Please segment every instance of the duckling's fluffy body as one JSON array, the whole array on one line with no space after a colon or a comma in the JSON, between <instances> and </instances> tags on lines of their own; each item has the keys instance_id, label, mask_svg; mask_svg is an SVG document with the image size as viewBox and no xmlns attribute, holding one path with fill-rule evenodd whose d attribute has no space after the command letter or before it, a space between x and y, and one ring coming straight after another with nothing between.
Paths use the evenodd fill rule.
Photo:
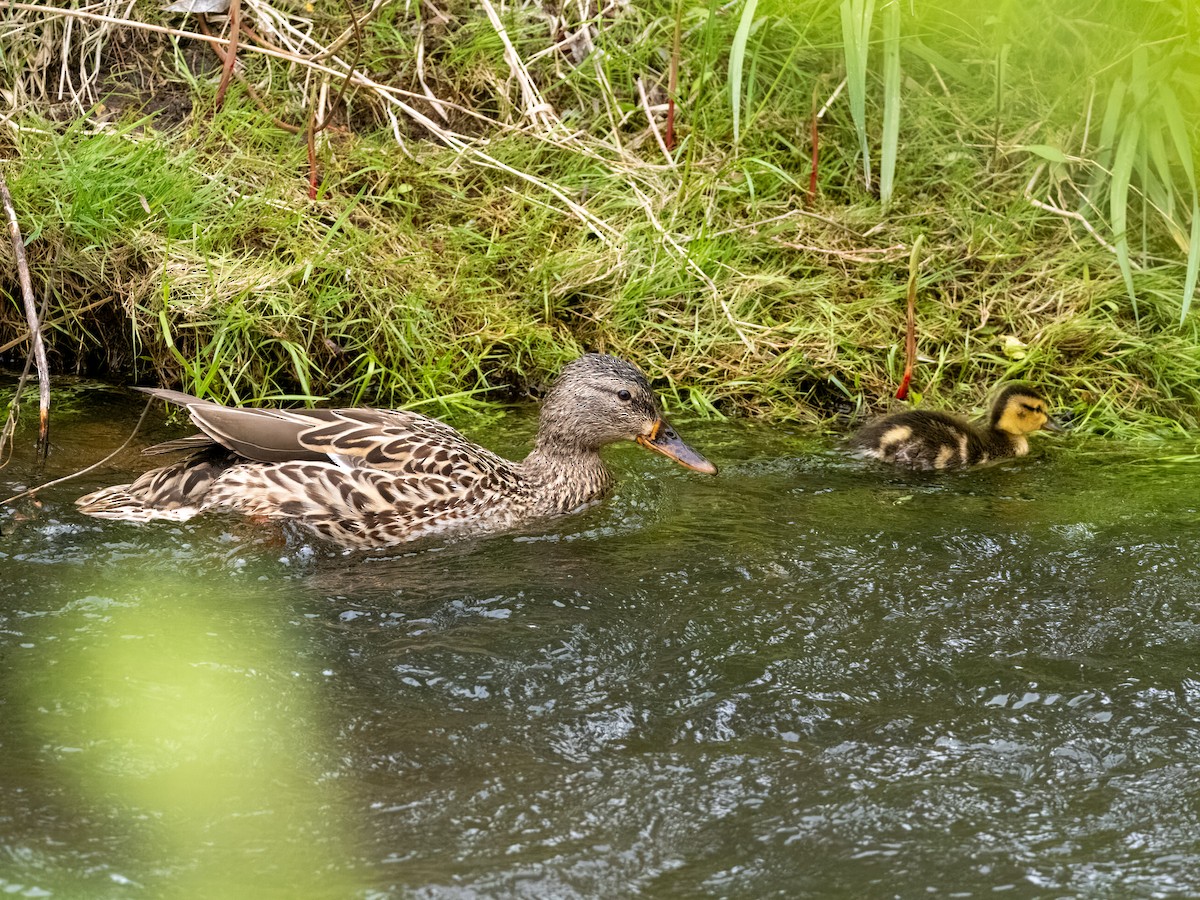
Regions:
<instances>
[{"instance_id":1,"label":"duckling's fluffy body","mask_svg":"<svg viewBox=\"0 0 1200 900\"><path fill-rule=\"evenodd\" d=\"M975 424L950 413L920 410L895 414L867 424L850 439L850 447L860 455L916 470L936 470L969 467L1000 459L1025 455L1029 448L1027 435L1040 429L1059 430L1047 411L1047 401L1036 389L1024 384L1013 384L1005 387L995 399L988 422Z\"/></svg>"},{"instance_id":2,"label":"duckling's fluffy body","mask_svg":"<svg viewBox=\"0 0 1200 900\"><path fill-rule=\"evenodd\" d=\"M226 407L174 391L148 389L147 393L184 407L203 434L159 446L162 450L191 449L197 452L178 462L146 473L131 484L104 488L76 501L84 513L97 517L135 521L185 520L208 509L292 520L343 546L361 548L388 546L443 532L488 532L510 528L533 519L572 512L602 498L614 482L599 453L601 446L630 439L697 471L715 475L716 467L688 447L662 418L656 398L644 376L631 364L609 356L589 354L566 366L544 401L534 450L521 462L509 461L472 442L444 423L410 411L371 409L275 410Z\"/></svg>"}]
</instances>

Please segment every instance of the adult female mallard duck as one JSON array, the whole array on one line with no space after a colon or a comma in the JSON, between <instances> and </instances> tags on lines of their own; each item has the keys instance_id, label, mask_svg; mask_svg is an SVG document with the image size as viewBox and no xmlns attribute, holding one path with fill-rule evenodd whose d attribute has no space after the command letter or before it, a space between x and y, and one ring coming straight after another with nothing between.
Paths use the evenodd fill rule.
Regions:
<instances>
[{"instance_id":1,"label":"adult female mallard duck","mask_svg":"<svg viewBox=\"0 0 1200 900\"><path fill-rule=\"evenodd\" d=\"M1026 384L1009 384L1002 389L993 404L988 422L976 425L958 416L944 412L916 410L892 415L867 424L850 439L850 447L859 455L918 470L937 470L972 466L1003 458L1026 455L1029 447L1027 435L1038 430L1059 431L1060 427L1047 412L1048 403L1039 391Z\"/></svg>"},{"instance_id":2,"label":"adult female mallard duck","mask_svg":"<svg viewBox=\"0 0 1200 900\"><path fill-rule=\"evenodd\" d=\"M342 546L360 548L384 547L439 533L496 531L538 518L573 512L600 499L614 482L598 451L607 444L629 439L700 473L716 474L717 468L687 445L663 418L656 398L644 375L630 363L609 356L590 353L567 365L543 402L534 448L522 462L509 461L473 443L446 424L414 412L370 409L271 410L227 407L170 390L145 389L151 395L184 407L203 434L150 448L150 452L189 449L197 451L177 463L145 473L131 484L103 488L76 501L83 513L97 517L135 521L165 520L182 521L208 509L295 521Z\"/></svg>"}]
</instances>

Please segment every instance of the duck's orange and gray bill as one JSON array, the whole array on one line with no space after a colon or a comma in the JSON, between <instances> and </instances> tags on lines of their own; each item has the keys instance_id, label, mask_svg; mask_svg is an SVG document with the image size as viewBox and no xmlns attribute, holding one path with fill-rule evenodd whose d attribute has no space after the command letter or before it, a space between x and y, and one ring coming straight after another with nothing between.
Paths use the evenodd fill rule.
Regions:
<instances>
[{"instance_id":1,"label":"duck's orange and gray bill","mask_svg":"<svg viewBox=\"0 0 1200 900\"><path fill-rule=\"evenodd\" d=\"M717 474L717 467L687 445L665 420L660 419L656 423L650 435L640 435L635 439L640 445L664 455L687 468L700 473L713 475Z\"/></svg>"}]
</instances>

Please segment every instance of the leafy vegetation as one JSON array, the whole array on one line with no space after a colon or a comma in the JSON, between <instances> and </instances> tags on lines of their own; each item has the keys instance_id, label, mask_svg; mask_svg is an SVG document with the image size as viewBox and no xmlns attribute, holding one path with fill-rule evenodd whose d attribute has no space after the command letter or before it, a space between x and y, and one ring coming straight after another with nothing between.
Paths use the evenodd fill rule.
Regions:
<instances>
[{"instance_id":1,"label":"leafy vegetation","mask_svg":"<svg viewBox=\"0 0 1200 900\"><path fill-rule=\"evenodd\" d=\"M1041 382L1090 430L1146 436L1200 425L1200 345L1190 304L1200 263L1194 110L1200 100L1196 17L1187 0L1054 0L1032 25L1027 7L1004 3L983 19L953 3L763 0L728 7L680 0L648 0L586 16L576 7L381 4L354 35L343 7L304 11L245 0L243 13L260 33L296 42L287 59L241 47L238 79L216 109L220 64L198 41L81 19L67 35L61 17L26 3L0 20L12 90L11 126L0 138L38 284L48 292L51 349L60 365L241 400L330 396L346 403L469 405L542 385L565 360L587 348L622 354L651 372L674 405L703 414L745 414L812 420L887 404L902 372L908 248L926 238L916 309L920 362L912 386L936 405L971 406L1002 378ZM24 329L11 269L3 269L11 301L0 316L0 345L17 361ZM673 111L667 109L677 18L680 34ZM173 15L154 23L194 31L199 23ZM77 68L83 46L97 67ZM359 82L342 85L354 59Z\"/></svg>"}]
</instances>

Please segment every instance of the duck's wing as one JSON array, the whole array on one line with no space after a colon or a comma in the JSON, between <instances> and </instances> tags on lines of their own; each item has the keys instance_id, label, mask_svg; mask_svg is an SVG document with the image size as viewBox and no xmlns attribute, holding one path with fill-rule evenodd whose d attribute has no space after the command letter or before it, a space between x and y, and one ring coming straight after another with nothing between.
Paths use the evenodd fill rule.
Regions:
<instances>
[{"instance_id":1,"label":"duck's wing","mask_svg":"<svg viewBox=\"0 0 1200 900\"><path fill-rule=\"evenodd\" d=\"M313 426L312 416L298 411L228 407L180 392L165 389L139 388L145 393L164 401L184 407L192 420L210 440L222 445L245 459L263 462L283 462L297 460L326 460L325 454L304 447L299 440L300 433ZM198 447L202 442L200 435L160 444L150 449L161 452Z\"/></svg>"},{"instance_id":2,"label":"duck's wing","mask_svg":"<svg viewBox=\"0 0 1200 900\"><path fill-rule=\"evenodd\" d=\"M511 463L470 441L450 426L418 413L403 410L357 409L276 410L228 407L178 392L160 389L142 389L148 394L186 408L192 420L207 437L250 461L267 462L332 461L345 468L361 467L408 475L433 477L473 483L483 476L511 473ZM195 446L198 436L179 441L181 448Z\"/></svg>"},{"instance_id":3,"label":"duck's wing","mask_svg":"<svg viewBox=\"0 0 1200 900\"><path fill-rule=\"evenodd\" d=\"M481 477L510 472L513 464L467 439L449 425L417 413L395 410L358 409L321 410L323 421L304 430L298 438L306 450L319 453L343 466L376 469L398 474L446 479L452 482L475 482Z\"/></svg>"}]
</instances>

